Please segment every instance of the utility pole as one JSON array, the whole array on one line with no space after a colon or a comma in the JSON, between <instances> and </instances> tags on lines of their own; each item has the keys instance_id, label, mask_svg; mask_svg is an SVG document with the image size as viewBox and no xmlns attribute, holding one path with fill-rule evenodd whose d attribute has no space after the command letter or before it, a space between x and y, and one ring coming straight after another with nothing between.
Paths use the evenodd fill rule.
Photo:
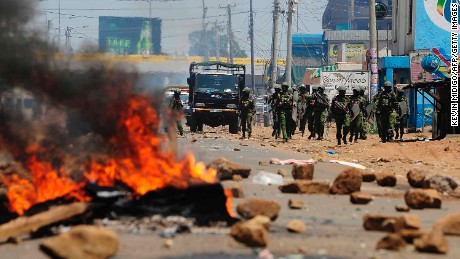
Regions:
<instances>
[{"instance_id":1,"label":"utility pole","mask_svg":"<svg viewBox=\"0 0 460 259\"><path fill-rule=\"evenodd\" d=\"M291 80L292 66L292 26L293 14L296 10L295 9L296 5L298 2L298 0L289 0L288 18L287 39L287 47L286 68L286 80L289 86L290 87L291 87L291 83L292 79Z\"/></svg>"},{"instance_id":2,"label":"utility pole","mask_svg":"<svg viewBox=\"0 0 460 259\"><path fill-rule=\"evenodd\" d=\"M70 41L71 33L71 27L69 27L67 26L65 33L66 40L65 43L65 50L67 55L70 56L71 52L71 45Z\"/></svg>"},{"instance_id":3,"label":"utility pole","mask_svg":"<svg viewBox=\"0 0 460 259\"><path fill-rule=\"evenodd\" d=\"M61 4L60 6L61 1L59 0L58 1L58 25L59 29L58 44L58 48L60 47L60 43L61 29Z\"/></svg>"},{"instance_id":4,"label":"utility pole","mask_svg":"<svg viewBox=\"0 0 460 259\"><path fill-rule=\"evenodd\" d=\"M278 51L278 31L279 17L280 11L279 0L274 0L273 22L273 30L272 43L271 64L271 88L273 89L276 83L277 77L277 73Z\"/></svg>"},{"instance_id":5,"label":"utility pole","mask_svg":"<svg viewBox=\"0 0 460 259\"><path fill-rule=\"evenodd\" d=\"M377 52L377 26L376 17L375 4L375 0L369 0L369 10L370 14L369 17L370 46L370 56L371 60L370 64L371 74L371 84L370 95L371 101L377 92L378 84L378 75Z\"/></svg>"},{"instance_id":6,"label":"utility pole","mask_svg":"<svg viewBox=\"0 0 460 259\"><path fill-rule=\"evenodd\" d=\"M253 10L253 0L250 0L250 29L251 49L251 84L254 95L256 93L255 82L255 73L254 54L254 29Z\"/></svg>"},{"instance_id":7,"label":"utility pole","mask_svg":"<svg viewBox=\"0 0 460 259\"><path fill-rule=\"evenodd\" d=\"M233 42L232 23L232 19L231 21L232 16L231 11L231 7L235 7L236 5L231 6L229 1L227 6L228 22L227 35L228 33L228 53L227 62L233 64L233 45L232 47Z\"/></svg>"},{"instance_id":8,"label":"utility pole","mask_svg":"<svg viewBox=\"0 0 460 259\"><path fill-rule=\"evenodd\" d=\"M217 61L220 61L220 45L219 28L218 29L217 19L215 22L215 37L216 47L215 49L216 53L216 57Z\"/></svg>"},{"instance_id":9,"label":"utility pole","mask_svg":"<svg viewBox=\"0 0 460 259\"><path fill-rule=\"evenodd\" d=\"M209 61L209 57L208 46L207 38L206 25L205 20L207 11L207 7L205 7L205 3L204 0L202 0L203 10L202 22L203 30L203 37L202 48L204 55L204 61L207 62Z\"/></svg>"}]
</instances>

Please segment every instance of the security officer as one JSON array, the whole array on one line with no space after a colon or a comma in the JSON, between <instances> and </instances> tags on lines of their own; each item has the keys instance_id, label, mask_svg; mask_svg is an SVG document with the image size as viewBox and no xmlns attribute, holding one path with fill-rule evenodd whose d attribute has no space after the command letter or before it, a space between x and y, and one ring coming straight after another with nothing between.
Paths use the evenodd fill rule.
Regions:
<instances>
[{"instance_id":1,"label":"security officer","mask_svg":"<svg viewBox=\"0 0 460 259\"><path fill-rule=\"evenodd\" d=\"M313 85L311 94L309 95L307 99L306 116L308 125L308 129L310 133L308 139L314 139L315 137L314 118L314 107L316 96L317 86L314 86Z\"/></svg>"},{"instance_id":2,"label":"security officer","mask_svg":"<svg viewBox=\"0 0 460 259\"><path fill-rule=\"evenodd\" d=\"M385 143L392 140L391 132L391 113L395 110L397 105L395 93L392 90L392 83L387 81L384 85L384 91L378 96L377 103L377 110L380 114L381 124L381 138L383 143Z\"/></svg>"},{"instance_id":3,"label":"security officer","mask_svg":"<svg viewBox=\"0 0 460 259\"><path fill-rule=\"evenodd\" d=\"M358 138L363 126L363 111L365 111L365 104L362 97L360 95L360 88L356 87L353 87L353 94L350 98L350 101L348 106L350 107L350 134L349 141L350 143L357 142L358 142Z\"/></svg>"},{"instance_id":4,"label":"security officer","mask_svg":"<svg viewBox=\"0 0 460 259\"><path fill-rule=\"evenodd\" d=\"M373 98L373 111L375 115L375 117L379 138L382 138L381 121L381 115L380 111L377 106L379 98L382 93L382 88L380 87L379 86L378 91L374 97Z\"/></svg>"},{"instance_id":5,"label":"security officer","mask_svg":"<svg viewBox=\"0 0 460 259\"><path fill-rule=\"evenodd\" d=\"M397 101L398 105L397 112L397 117L395 125L395 132L396 134L395 139L401 138L399 139L403 140L404 129L407 123L407 119L410 114L409 106L407 97L404 96L404 90L402 89L398 89L397 92Z\"/></svg>"},{"instance_id":6,"label":"security officer","mask_svg":"<svg viewBox=\"0 0 460 259\"><path fill-rule=\"evenodd\" d=\"M289 122L289 132L288 134L290 139L292 139L292 137L295 133L295 131L297 127L299 121L297 119L298 115L297 115L295 121L292 112L292 108L291 110L291 116ZM292 95L293 101L293 108L295 107L297 110L297 106L298 98L294 100L294 96L298 96L298 89L297 85L292 85L292 87L290 88L288 88L288 92ZM298 114L298 110L297 113Z\"/></svg>"},{"instance_id":7,"label":"security officer","mask_svg":"<svg viewBox=\"0 0 460 259\"><path fill-rule=\"evenodd\" d=\"M246 136L246 130L248 133L248 138L252 137L251 136L252 130L252 118L256 111L255 106L255 102L254 97L250 96L251 90L247 87L246 86L243 90L243 94L240 103L240 120L242 128L242 138L243 140Z\"/></svg>"},{"instance_id":8,"label":"security officer","mask_svg":"<svg viewBox=\"0 0 460 259\"><path fill-rule=\"evenodd\" d=\"M171 110L176 111L179 113L182 113L183 111L183 106L182 102L180 98L181 90L179 89L175 89L174 92L173 98L170 102L170 106ZM180 135L183 136L183 129L181 121L181 119L178 119L176 123L177 127L178 130Z\"/></svg>"},{"instance_id":9,"label":"security officer","mask_svg":"<svg viewBox=\"0 0 460 259\"><path fill-rule=\"evenodd\" d=\"M302 134L302 138L304 135L307 119L306 112L307 104L307 100L310 98L308 93L306 91L306 87L303 83L299 88L299 98L297 104L298 119L297 119L299 123L299 130Z\"/></svg>"},{"instance_id":10,"label":"security officer","mask_svg":"<svg viewBox=\"0 0 460 259\"><path fill-rule=\"evenodd\" d=\"M366 87L365 86L361 86L360 89L360 96L362 99L362 101L364 104L365 109L363 111L363 126L360 133L360 139L365 140L367 139L367 133L369 130L367 119L369 118L370 114L367 113L371 111L368 111L366 108L367 108L369 104L369 100L368 99L365 95L365 91Z\"/></svg>"},{"instance_id":11,"label":"security officer","mask_svg":"<svg viewBox=\"0 0 460 259\"><path fill-rule=\"evenodd\" d=\"M315 97L314 110L314 125L315 131L318 135L318 136L317 140L321 140L323 139L324 131L324 124L327 116L329 105L329 100L326 94L324 94L324 86L318 86L317 92L315 94L314 99Z\"/></svg>"},{"instance_id":12,"label":"security officer","mask_svg":"<svg viewBox=\"0 0 460 259\"><path fill-rule=\"evenodd\" d=\"M338 93L332 100L331 112L328 117L329 122L333 117L335 119L337 132L336 135L338 145L341 145L341 141L342 139L344 144L347 144L347 137L349 130L350 125L349 108L350 99L345 95L346 93L346 87L344 86L337 87Z\"/></svg>"},{"instance_id":13,"label":"security officer","mask_svg":"<svg viewBox=\"0 0 460 259\"><path fill-rule=\"evenodd\" d=\"M281 131L282 131L284 143L288 141L290 129L289 128L290 120L292 120L292 115L291 115L293 104L293 97L291 93L289 93L289 87L287 83L288 82L283 82L282 85L282 91L279 102L280 114Z\"/></svg>"},{"instance_id":14,"label":"security officer","mask_svg":"<svg viewBox=\"0 0 460 259\"><path fill-rule=\"evenodd\" d=\"M274 136L278 137L280 133L280 109L278 104L281 94L281 87L279 84L275 84L274 88L275 92L271 95L268 102L271 107L271 110L273 118L273 128L272 137Z\"/></svg>"}]
</instances>

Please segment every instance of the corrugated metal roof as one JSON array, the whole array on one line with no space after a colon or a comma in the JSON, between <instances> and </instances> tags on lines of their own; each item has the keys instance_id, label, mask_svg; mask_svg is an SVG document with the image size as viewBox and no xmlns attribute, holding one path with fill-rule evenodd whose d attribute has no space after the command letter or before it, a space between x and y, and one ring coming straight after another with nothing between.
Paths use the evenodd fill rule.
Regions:
<instances>
[{"instance_id":1,"label":"corrugated metal roof","mask_svg":"<svg viewBox=\"0 0 460 259\"><path fill-rule=\"evenodd\" d=\"M324 34L324 40L335 41L368 41L369 39L369 31L367 30L343 30L339 31L335 30L331 30L329 31L325 31ZM378 40L387 40L387 30L379 30L378 33ZM389 29L388 34L390 41L392 38L392 33Z\"/></svg>"}]
</instances>

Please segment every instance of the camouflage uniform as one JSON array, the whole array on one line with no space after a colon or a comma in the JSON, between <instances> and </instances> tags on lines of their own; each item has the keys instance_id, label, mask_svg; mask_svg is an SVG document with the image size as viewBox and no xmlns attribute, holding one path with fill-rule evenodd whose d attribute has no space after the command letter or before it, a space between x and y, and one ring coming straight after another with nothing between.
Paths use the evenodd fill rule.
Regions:
<instances>
[{"instance_id":1,"label":"camouflage uniform","mask_svg":"<svg viewBox=\"0 0 460 259\"><path fill-rule=\"evenodd\" d=\"M287 141L289 137L290 129L290 121L292 120L292 116L293 98L292 94L288 92L288 88L287 84L283 83L282 88L283 86L283 92L282 92L278 103L280 111L280 119L281 129L284 141L288 142Z\"/></svg>"},{"instance_id":2,"label":"camouflage uniform","mask_svg":"<svg viewBox=\"0 0 460 259\"><path fill-rule=\"evenodd\" d=\"M374 97L372 103L373 101L373 111L375 115L375 117L377 128L378 134L380 138L382 138L381 123L381 115L380 111L379 111L377 106L379 98L379 97L382 93L381 88L379 88L379 90L375 96Z\"/></svg>"},{"instance_id":3,"label":"camouflage uniform","mask_svg":"<svg viewBox=\"0 0 460 259\"><path fill-rule=\"evenodd\" d=\"M287 129L289 138L292 139L292 137L294 134L297 126L298 120L294 120L292 113L292 109L291 107L290 117L288 117L287 124ZM291 98L293 103L293 105L297 105L297 104L294 99L294 92L296 92L297 91L295 85L294 88L288 88L288 93L291 94Z\"/></svg>"},{"instance_id":4,"label":"camouflage uniform","mask_svg":"<svg viewBox=\"0 0 460 259\"><path fill-rule=\"evenodd\" d=\"M353 94L350 98L350 100L349 104L351 116L350 127L350 136L349 141L352 142L354 136L354 141L357 142L359 135L362 131L363 125L363 112L365 109L365 104L362 97L359 94L359 89L353 89ZM354 114L354 110L358 110L358 114ZM355 109L352 108L355 107Z\"/></svg>"},{"instance_id":5,"label":"camouflage uniform","mask_svg":"<svg viewBox=\"0 0 460 259\"><path fill-rule=\"evenodd\" d=\"M338 87L339 95L336 95L332 100L330 114L328 117L330 122L332 116L336 123L336 138L339 146L341 144L341 140L343 140L344 144L348 144L346 139L349 132L350 122L349 111L349 107L350 99L345 95L346 87Z\"/></svg>"},{"instance_id":6,"label":"camouflage uniform","mask_svg":"<svg viewBox=\"0 0 460 259\"><path fill-rule=\"evenodd\" d=\"M240 108L239 106L240 114L240 120L242 128L242 134L243 132L242 138L246 138L245 134L247 130L249 139L251 137L252 129L252 119L256 111L255 107L256 107L254 98L250 95L250 89L246 87L243 91L243 95L240 102Z\"/></svg>"},{"instance_id":7,"label":"camouflage uniform","mask_svg":"<svg viewBox=\"0 0 460 259\"><path fill-rule=\"evenodd\" d=\"M377 102L377 109L380 113L381 119L381 138L383 143L388 142L386 141L391 141L392 137L390 133L391 127L391 120L392 114L397 105L396 98L395 94L391 90L392 84L389 82L385 82L385 91L381 93L378 97Z\"/></svg>"},{"instance_id":8,"label":"camouflage uniform","mask_svg":"<svg viewBox=\"0 0 460 259\"><path fill-rule=\"evenodd\" d=\"M407 119L409 115L410 111L409 110L409 106L407 97L403 96L404 92L402 89L398 89L398 93L397 100L398 106L397 110L398 116L395 125L396 139L401 138L399 139L403 139L404 129L407 123ZM407 107L406 113L405 111L403 115L403 112L401 109L401 105L405 105L406 109Z\"/></svg>"},{"instance_id":9,"label":"camouflage uniform","mask_svg":"<svg viewBox=\"0 0 460 259\"><path fill-rule=\"evenodd\" d=\"M272 114L273 118L273 129L272 136L274 136L278 137L280 133L280 111L278 103L280 98L281 92L281 88L279 85L275 85L275 93L273 93L270 97L268 102L271 107Z\"/></svg>"},{"instance_id":10,"label":"camouflage uniform","mask_svg":"<svg viewBox=\"0 0 460 259\"><path fill-rule=\"evenodd\" d=\"M321 87L319 87L317 93L315 93L314 116L314 125L315 131L318 135L318 136L317 140L321 140L323 139L324 131L324 125L326 118L329 106L329 99L328 99L326 94L324 94L323 90L325 90Z\"/></svg>"},{"instance_id":11,"label":"camouflage uniform","mask_svg":"<svg viewBox=\"0 0 460 259\"><path fill-rule=\"evenodd\" d=\"M174 92L174 96L170 103L170 106L171 110L179 112L182 112L183 110L183 105L181 100L180 99L180 91L175 90L177 91ZM183 129L182 124L180 118L176 123L178 131L181 136L183 135Z\"/></svg>"},{"instance_id":12,"label":"camouflage uniform","mask_svg":"<svg viewBox=\"0 0 460 259\"><path fill-rule=\"evenodd\" d=\"M363 125L361 129L360 135L360 139L364 139L363 140L367 139L367 134L369 130L369 125L367 121L367 117L368 119L369 117L368 111L367 112L366 108L363 111ZM365 87L362 87L360 90L360 96L362 100L360 100L364 103L364 107L366 107L368 107L369 103L368 99L365 95Z\"/></svg>"},{"instance_id":13,"label":"camouflage uniform","mask_svg":"<svg viewBox=\"0 0 460 259\"><path fill-rule=\"evenodd\" d=\"M312 89L312 94L307 96L306 118L308 125L308 129L310 133L309 137L307 138L310 139L315 138L314 117L314 107L315 103L316 87Z\"/></svg>"},{"instance_id":14,"label":"camouflage uniform","mask_svg":"<svg viewBox=\"0 0 460 259\"><path fill-rule=\"evenodd\" d=\"M308 93L305 92L306 87L303 84L300 88L299 95L299 99L297 104L298 114L299 127L299 131L301 131L303 138L304 134L307 120L307 115L306 111L307 105L307 101L310 97Z\"/></svg>"}]
</instances>

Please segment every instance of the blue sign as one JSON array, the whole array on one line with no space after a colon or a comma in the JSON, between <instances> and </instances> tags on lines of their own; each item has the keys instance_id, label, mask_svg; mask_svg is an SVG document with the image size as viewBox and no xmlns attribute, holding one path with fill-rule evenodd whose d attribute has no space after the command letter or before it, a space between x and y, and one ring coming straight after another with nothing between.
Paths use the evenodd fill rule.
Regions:
<instances>
[{"instance_id":1,"label":"blue sign","mask_svg":"<svg viewBox=\"0 0 460 259\"><path fill-rule=\"evenodd\" d=\"M421 64L422 68L426 71L430 73L434 73L435 72L439 69L441 62L439 58L433 55L427 55L422 59Z\"/></svg>"},{"instance_id":2,"label":"blue sign","mask_svg":"<svg viewBox=\"0 0 460 259\"><path fill-rule=\"evenodd\" d=\"M415 37L415 50L437 48L442 48L450 51L451 46L450 45L450 7L452 0L416 0Z\"/></svg>"}]
</instances>

